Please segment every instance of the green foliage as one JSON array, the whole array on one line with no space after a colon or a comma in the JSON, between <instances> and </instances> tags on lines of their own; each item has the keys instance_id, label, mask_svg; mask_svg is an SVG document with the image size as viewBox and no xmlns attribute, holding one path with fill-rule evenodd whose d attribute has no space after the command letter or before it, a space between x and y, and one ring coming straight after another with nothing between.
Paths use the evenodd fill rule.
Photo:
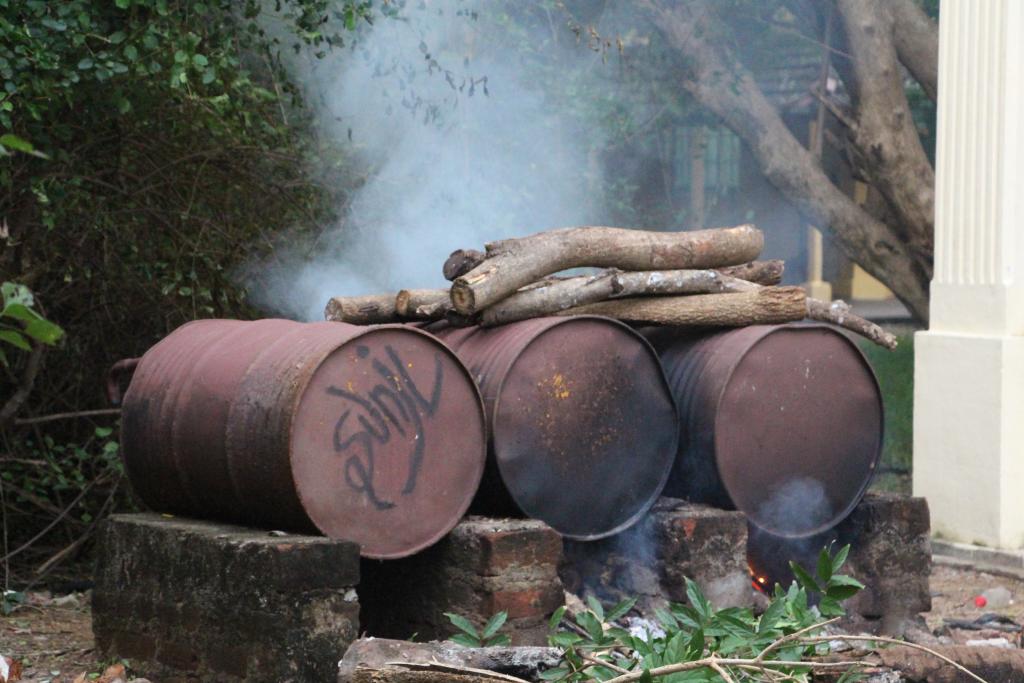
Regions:
<instances>
[{"instance_id":1,"label":"green foliage","mask_svg":"<svg viewBox=\"0 0 1024 683\"><path fill-rule=\"evenodd\" d=\"M493 615L479 632L469 620L462 616L454 613L446 612L445 616L459 630L448 639L453 642L468 647L481 647L504 646L510 645L510 640L507 635L498 633L507 620L508 614L504 610Z\"/></svg>"},{"instance_id":2,"label":"green foliage","mask_svg":"<svg viewBox=\"0 0 1024 683\"><path fill-rule=\"evenodd\" d=\"M880 471L883 476L875 484L890 488L900 488L890 480L893 474L905 475L911 471L913 456L913 404L914 382L914 345L912 333L899 336L899 342L895 351L888 351L868 342L860 345L873 368L878 380L885 408L884 437Z\"/></svg>"},{"instance_id":3,"label":"green foliage","mask_svg":"<svg viewBox=\"0 0 1024 683\"><path fill-rule=\"evenodd\" d=\"M698 661L710 657L751 660L759 658L775 671L793 681L808 681L810 665L802 661L817 652L818 645L800 638L816 635L826 620L844 613L839 603L864 587L853 578L838 573L849 552L848 545L832 555L831 548L822 549L814 574L794 565L797 579L787 590L777 585L769 606L759 617L746 608L715 609L692 580L686 582L687 604L673 604L655 614L661 632L635 633L615 623L632 608L635 601L625 601L607 611L595 600L588 600L588 609L575 616L575 628L556 629L564 621L565 607L552 616L550 644L563 650L564 660L561 666L544 672L543 679L550 681L606 681L626 671L645 671L642 681L652 679L650 671L669 665ZM663 676L668 683L722 682L723 677L713 669L703 666ZM736 669L733 676L735 681L770 680L768 674L754 673L747 669ZM811 605L811 596L821 598L817 606Z\"/></svg>"},{"instance_id":4,"label":"green foliage","mask_svg":"<svg viewBox=\"0 0 1024 683\"><path fill-rule=\"evenodd\" d=\"M60 327L46 319L33 309L34 299L31 292L23 285L4 281L0 287L0 294L2 294L2 308L0 308L0 341L23 351L31 350L30 341L52 346L56 344L64 334ZM0 364L9 365L4 351L0 347Z\"/></svg>"},{"instance_id":5,"label":"green foliage","mask_svg":"<svg viewBox=\"0 0 1024 683\"><path fill-rule=\"evenodd\" d=\"M20 606L25 602L25 593L8 589L0 591L0 615L7 616L11 614Z\"/></svg>"},{"instance_id":6,"label":"green foliage","mask_svg":"<svg viewBox=\"0 0 1024 683\"><path fill-rule=\"evenodd\" d=\"M29 288L45 309L18 301L28 290L4 290L5 315L0 316L0 347L22 349L32 339L52 344L62 330L18 306L43 312L67 331L58 352L48 352L19 418L103 407L103 381L107 368L120 358L137 356L176 326L199 317L253 318L238 272L248 262L271 252L284 231L300 225L312 233L336 220L361 172L343 150L314 137L296 85L289 80L282 55L304 45L318 55L342 44L348 31L373 17L374 3L353 0L64 0L0 0L0 274ZM3 512L13 548L34 538L33 546L12 557L12 570L41 567L51 557L87 533L93 523L82 521L126 502L112 440L95 432L110 426L110 421L63 420L29 427L10 423L0 433L0 469L8 485ZM30 354L17 353L0 364L0 396L19 386Z\"/></svg>"}]
</instances>

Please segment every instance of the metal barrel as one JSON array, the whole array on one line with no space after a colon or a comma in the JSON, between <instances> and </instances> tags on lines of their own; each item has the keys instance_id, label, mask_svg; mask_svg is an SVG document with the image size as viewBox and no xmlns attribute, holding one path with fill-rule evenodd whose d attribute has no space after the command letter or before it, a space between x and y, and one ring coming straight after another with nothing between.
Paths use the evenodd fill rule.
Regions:
<instances>
[{"instance_id":1,"label":"metal barrel","mask_svg":"<svg viewBox=\"0 0 1024 683\"><path fill-rule=\"evenodd\" d=\"M482 401L471 376L455 355L442 343L423 331L395 324L367 328L338 323L302 323L274 319L257 321L205 320L185 324L155 345L139 361L123 399L122 450L128 475L140 499L156 511L326 534L360 543L363 556L382 559L408 556L442 538L464 514L478 488L486 456L486 435Z\"/></svg>"},{"instance_id":2,"label":"metal barrel","mask_svg":"<svg viewBox=\"0 0 1024 683\"><path fill-rule=\"evenodd\" d=\"M642 517L661 492L676 452L678 437L676 409L656 353L640 335L618 321L595 316L536 318L489 329L432 326L432 330L459 355L477 382L484 397L492 455L474 511L491 514L519 513L543 521L566 537L584 540L602 538L623 530Z\"/></svg>"},{"instance_id":3,"label":"metal barrel","mask_svg":"<svg viewBox=\"0 0 1024 683\"><path fill-rule=\"evenodd\" d=\"M883 432L883 408L879 386L870 365L854 342L826 325L761 325L703 334L665 328L649 331L646 335L658 351L679 407L681 438L678 456L664 494L743 511L754 526L783 538L809 537L832 528L850 513L866 491L880 456Z\"/></svg>"}]
</instances>

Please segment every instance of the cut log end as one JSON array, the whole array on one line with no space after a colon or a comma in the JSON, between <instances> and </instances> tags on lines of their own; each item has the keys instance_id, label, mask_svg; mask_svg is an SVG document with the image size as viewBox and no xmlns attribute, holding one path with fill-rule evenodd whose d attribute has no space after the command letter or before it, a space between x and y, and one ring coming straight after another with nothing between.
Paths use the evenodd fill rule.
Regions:
<instances>
[{"instance_id":1,"label":"cut log end","mask_svg":"<svg viewBox=\"0 0 1024 683\"><path fill-rule=\"evenodd\" d=\"M452 252L443 265L443 274L446 280L453 281L457 278L467 273L484 261L486 255L481 251L470 249L459 249Z\"/></svg>"},{"instance_id":2,"label":"cut log end","mask_svg":"<svg viewBox=\"0 0 1024 683\"><path fill-rule=\"evenodd\" d=\"M471 316L477 312L475 304L475 294L472 285L463 280L465 276L461 276L454 281L450 291L450 296L453 308L457 312L465 316Z\"/></svg>"}]
</instances>

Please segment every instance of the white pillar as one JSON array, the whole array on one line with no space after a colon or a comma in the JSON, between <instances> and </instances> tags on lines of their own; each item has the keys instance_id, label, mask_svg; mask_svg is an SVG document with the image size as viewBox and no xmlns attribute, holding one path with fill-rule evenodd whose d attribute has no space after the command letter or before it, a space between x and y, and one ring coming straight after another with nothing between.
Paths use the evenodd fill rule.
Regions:
<instances>
[{"instance_id":1,"label":"white pillar","mask_svg":"<svg viewBox=\"0 0 1024 683\"><path fill-rule=\"evenodd\" d=\"M940 16L940 35L935 272L931 290L931 329L916 335L914 446L914 494L928 497L935 534L951 540L1005 548L1024 548L1024 0L942 0Z\"/></svg>"}]
</instances>

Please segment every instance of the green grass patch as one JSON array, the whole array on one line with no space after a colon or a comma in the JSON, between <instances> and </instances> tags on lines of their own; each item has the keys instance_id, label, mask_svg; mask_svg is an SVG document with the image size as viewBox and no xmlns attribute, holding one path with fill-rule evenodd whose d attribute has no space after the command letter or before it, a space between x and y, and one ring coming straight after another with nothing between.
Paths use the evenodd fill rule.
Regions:
<instances>
[{"instance_id":1,"label":"green grass patch","mask_svg":"<svg viewBox=\"0 0 1024 683\"><path fill-rule=\"evenodd\" d=\"M883 472L903 474L910 472L912 465L913 444L914 342L912 333L899 336L899 345L895 351L890 351L869 343L863 343L862 348L877 376L881 390L885 409L885 431L881 464Z\"/></svg>"}]
</instances>

